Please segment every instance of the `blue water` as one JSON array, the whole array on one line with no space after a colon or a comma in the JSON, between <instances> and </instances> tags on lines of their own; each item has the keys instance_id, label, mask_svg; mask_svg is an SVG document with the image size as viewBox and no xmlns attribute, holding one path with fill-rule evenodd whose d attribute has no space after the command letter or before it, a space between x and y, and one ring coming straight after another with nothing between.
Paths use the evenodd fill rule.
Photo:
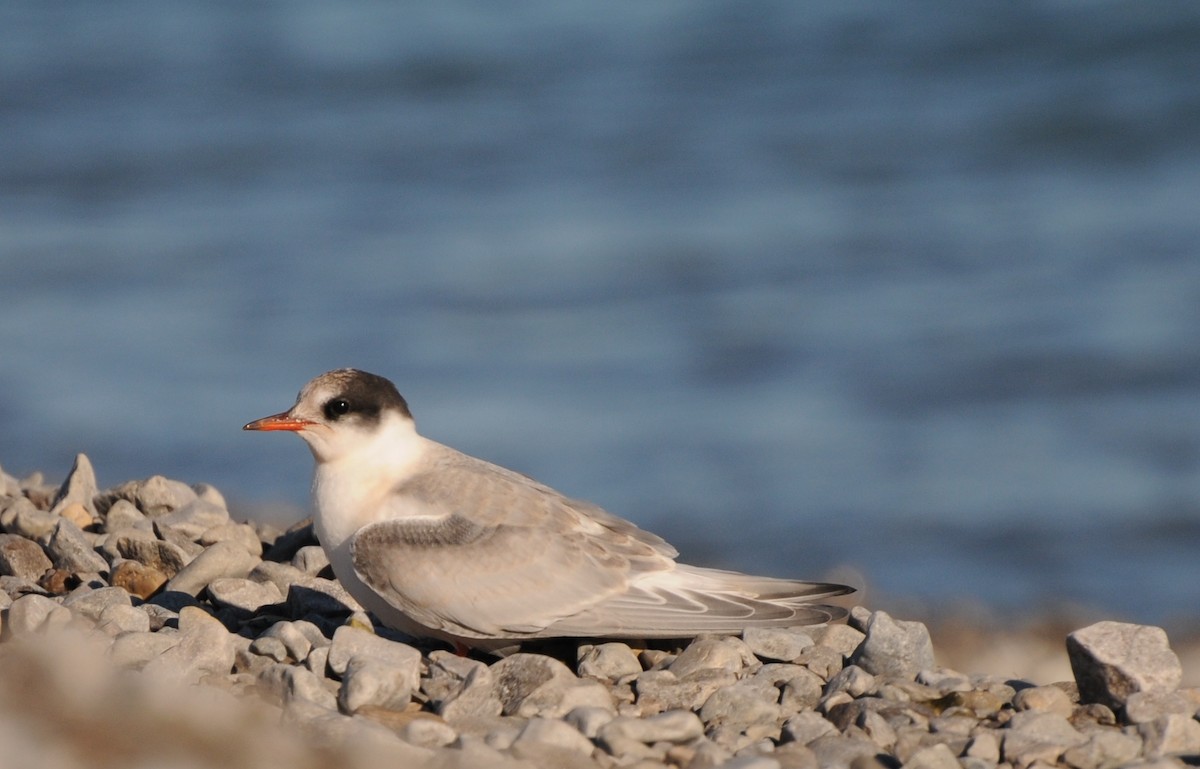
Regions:
<instances>
[{"instance_id":1,"label":"blue water","mask_svg":"<svg viewBox=\"0 0 1200 769\"><path fill-rule=\"evenodd\" d=\"M308 377L349 364L395 379L426 435L529 474L663 533L693 562L806 578L855 569L875 596L941 606L968 600L1011 613L1075 603L1138 621L1194 620L1200 613L1200 5L1188 2L971 4L955 2L667 3L596 6L579 3L213 3L190 7L132 1L0 4L0 466L62 477L77 450L90 454L105 485L156 473L218 485L242 513L306 505L311 459L295 438L240 433L244 421L286 408Z\"/></svg>"}]
</instances>

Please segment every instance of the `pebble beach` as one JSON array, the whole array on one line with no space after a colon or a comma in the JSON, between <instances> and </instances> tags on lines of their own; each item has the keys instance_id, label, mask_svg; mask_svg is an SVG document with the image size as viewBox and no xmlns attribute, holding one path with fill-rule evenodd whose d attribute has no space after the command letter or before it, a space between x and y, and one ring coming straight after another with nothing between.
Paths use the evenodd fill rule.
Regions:
<instances>
[{"instance_id":1,"label":"pebble beach","mask_svg":"<svg viewBox=\"0 0 1200 769\"><path fill-rule=\"evenodd\" d=\"M1071 629L1058 639L1010 639L985 659L935 645L940 630L865 605L854 608L847 624L780 630L748 630L740 637L704 637L676 643L600 642L542 644L506 657L462 656L435 642L406 638L378 626L338 584L307 522L286 529L237 519L217 488L156 476L100 489L89 458L80 454L62 484L47 483L40 473L22 479L0 474L0 767L579 767L802 769L905 767L932 769L1176 767L1200 761L1200 691L1185 674L1193 653L1175 648L1162 628L1106 620ZM1064 666L1041 665L1047 642L1063 651Z\"/></svg>"}]
</instances>

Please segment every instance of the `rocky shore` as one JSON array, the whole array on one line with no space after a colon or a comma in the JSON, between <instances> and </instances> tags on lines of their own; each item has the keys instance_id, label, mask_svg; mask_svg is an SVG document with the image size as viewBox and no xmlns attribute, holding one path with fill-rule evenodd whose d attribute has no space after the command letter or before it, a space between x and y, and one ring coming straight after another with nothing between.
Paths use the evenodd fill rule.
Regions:
<instances>
[{"instance_id":1,"label":"rocky shore","mask_svg":"<svg viewBox=\"0 0 1200 769\"><path fill-rule=\"evenodd\" d=\"M1181 687L1182 666L1161 628L1099 621L1065 637L1073 680L1035 682L941 667L926 626L859 607L844 626L747 632L740 638L705 637L679 644L602 643L542 645L499 660L468 656L379 629L334 579L308 525L285 530L234 520L217 489L156 477L98 490L91 463L81 454L61 486L0 475L0 767L425 767L589 767L787 769L906 767L932 769L1176 767L1200 762L1200 689Z\"/></svg>"}]
</instances>

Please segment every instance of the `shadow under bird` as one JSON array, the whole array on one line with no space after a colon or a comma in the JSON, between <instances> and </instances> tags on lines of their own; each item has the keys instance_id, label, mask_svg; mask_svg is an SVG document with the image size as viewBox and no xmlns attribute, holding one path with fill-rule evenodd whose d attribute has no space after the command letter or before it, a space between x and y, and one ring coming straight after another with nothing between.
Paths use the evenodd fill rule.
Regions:
<instances>
[{"instance_id":1,"label":"shadow under bird","mask_svg":"<svg viewBox=\"0 0 1200 769\"><path fill-rule=\"evenodd\" d=\"M308 444L316 463L313 487L316 533L335 574L350 594L387 626L416 637L432 637L483 650L509 649L522 639L581 637L684 639L703 634L738 634L747 628L818 625L844 618L846 610L820 601L853 592L849 586L763 577L676 563L677 550L661 538L590 503L572 499L524 475L462 453L418 435L407 403L389 379L354 369L340 369L321 374L304 386L290 410L246 424L244 430L296 432Z\"/></svg>"}]
</instances>

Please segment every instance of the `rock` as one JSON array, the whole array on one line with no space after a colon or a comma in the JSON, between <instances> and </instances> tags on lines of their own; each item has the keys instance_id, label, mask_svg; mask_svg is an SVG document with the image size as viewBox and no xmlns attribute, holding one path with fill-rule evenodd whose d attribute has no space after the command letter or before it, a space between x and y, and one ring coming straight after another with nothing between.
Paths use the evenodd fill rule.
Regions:
<instances>
[{"instance_id":1,"label":"rock","mask_svg":"<svg viewBox=\"0 0 1200 769\"><path fill-rule=\"evenodd\" d=\"M157 658L182 640L180 634L172 633L140 631L125 633L116 638L110 650L110 658L115 666L122 668L141 668L152 660Z\"/></svg>"},{"instance_id":2,"label":"rock","mask_svg":"<svg viewBox=\"0 0 1200 769\"><path fill-rule=\"evenodd\" d=\"M782 715L779 706L763 687L748 681L743 681L717 689L705 702L699 714L705 725L710 728L724 724L731 724L741 730L756 724L768 724L771 732ZM778 697L778 692L772 688L772 692Z\"/></svg>"},{"instance_id":3,"label":"rock","mask_svg":"<svg viewBox=\"0 0 1200 769\"><path fill-rule=\"evenodd\" d=\"M250 651L257 655L269 658L280 663L284 662L288 659L289 655L287 648L283 642L278 638L266 636L260 636L252 641L249 647Z\"/></svg>"},{"instance_id":4,"label":"rock","mask_svg":"<svg viewBox=\"0 0 1200 769\"><path fill-rule=\"evenodd\" d=\"M150 531L152 527L149 519L130 501L123 499L117 499L112 504L104 518L104 530L111 533L126 529L135 529Z\"/></svg>"},{"instance_id":5,"label":"rock","mask_svg":"<svg viewBox=\"0 0 1200 769\"><path fill-rule=\"evenodd\" d=\"M920 749L903 764L904 769L961 769L957 758L947 745L939 743Z\"/></svg>"},{"instance_id":6,"label":"rock","mask_svg":"<svg viewBox=\"0 0 1200 769\"><path fill-rule=\"evenodd\" d=\"M503 715L517 714L525 703L532 698L539 702L545 702L548 698L575 684L576 678L567 667L553 658L527 653L517 653L503 659L491 666L491 675L495 682L495 690L501 701Z\"/></svg>"},{"instance_id":7,"label":"rock","mask_svg":"<svg viewBox=\"0 0 1200 769\"><path fill-rule=\"evenodd\" d=\"M601 728L597 737L597 742L612 754L607 745L629 741L648 744L659 742L684 743L702 736L704 732L703 722L694 714L688 711L676 710L641 719L622 717L617 717Z\"/></svg>"},{"instance_id":8,"label":"rock","mask_svg":"<svg viewBox=\"0 0 1200 769\"><path fill-rule=\"evenodd\" d=\"M781 738L785 741L793 741L805 745L821 737L838 734L837 728L829 721L820 714L813 711L804 711L793 716L784 723Z\"/></svg>"},{"instance_id":9,"label":"rock","mask_svg":"<svg viewBox=\"0 0 1200 769\"><path fill-rule=\"evenodd\" d=\"M167 592L178 592L196 596L214 580L223 577L245 578L258 561L242 547L234 542L218 542L207 548L169 580L165 588Z\"/></svg>"},{"instance_id":10,"label":"rock","mask_svg":"<svg viewBox=\"0 0 1200 769\"><path fill-rule=\"evenodd\" d=\"M866 625L866 637L852 657L852 661L870 674L912 679L922 670L934 667L934 656L932 643L928 630L922 623L893 620L886 612L878 611L872 614Z\"/></svg>"},{"instance_id":11,"label":"rock","mask_svg":"<svg viewBox=\"0 0 1200 769\"><path fill-rule=\"evenodd\" d=\"M331 564L323 548L318 545L306 545L298 549L292 560L292 565L304 573L315 576Z\"/></svg>"},{"instance_id":12,"label":"rock","mask_svg":"<svg viewBox=\"0 0 1200 769\"><path fill-rule=\"evenodd\" d=\"M325 685L322 679L304 668L286 664L277 663L266 667L258 677L261 687L286 706L297 700L304 700L331 711L337 709L337 698Z\"/></svg>"},{"instance_id":13,"label":"rock","mask_svg":"<svg viewBox=\"0 0 1200 769\"><path fill-rule=\"evenodd\" d=\"M409 702L419 683L419 652L413 664L399 665L390 660L372 656L352 656L345 668L337 700L341 710L346 713L354 713L360 709L369 706L392 710L402 710Z\"/></svg>"},{"instance_id":14,"label":"rock","mask_svg":"<svg viewBox=\"0 0 1200 769\"><path fill-rule=\"evenodd\" d=\"M181 549L175 545L156 538L150 533L134 529L116 535L115 548L120 557L135 561L152 568L171 579L176 575L190 562L191 558Z\"/></svg>"},{"instance_id":15,"label":"rock","mask_svg":"<svg viewBox=\"0 0 1200 769\"><path fill-rule=\"evenodd\" d=\"M583 756L591 756L595 746L590 740L571 725L561 720L544 718L531 718L518 734L513 744L514 753L520 757L522 752L521 748L531 743L547 746Z\"/></svg>"},{"instance_id":16,"label":"rock","mask_svg":"<svg viewBox=\"0 0 1200 769\"><path fill-rule=\"evenodd\" d=\"M79 503L71 503L61 510L58 514L63 518L71 522L82 530L95 524L95 519L85 506Z\"/></svg>"},{"instance_id":17,"label":"rock","mask_svg":"<svg viewBox=\"0 0 1200 769\"><path fill-rule=\"evenodd\" d=\"M1115 731L1098 731L1089 735L1084 743L1068 748L1063 754L1062 758L1064 762L1077 769L1112 769L1129 764L1142 753L1142 740L1134 736Z\"/></svg>"},{"instance_id":18,"label":"rock","mask_svg":"<svg viewBox=\"0 0 1200 769\"><path fill-rule=\"evenodd\" d=\"M5 624L5 631L14 637L27 636L36 633L43 633L64 627L70 622L71 616L70 612L55 601L42 595L28 594L14 600L8 609Z\"/></svg>"},{"instance_id":19,"label":"rock","mask_svg":"<svg viewBox=\"0 0 1200 769\"><path fill-rule=\"evenodd\" d=\"M746 628L741 637L751 652L761 659L770 661L775 660L789 662L797 659L806 648L814 645L813 639L806 633L800 630L784 628Z\"/></svg>"},{"instance_id":20,"label":"rock","mask_svg":"<svg viewBox=\"0 0 1200 769\"><path fill-rule=\"evenodd\" d=\"M1025 711L1014 714L1002 741L1003 756L1006 761L1018 767L1026 767L1037 761L1054 764L1066 749L1083 743L1087 739L1075 729L1064 716L1050 712Z\"/></svg>"},{"instance_id":21,"label":"rock","mask_svg":"<svg viewBox=\"0 0 1200 769\"><path fill-rule=\"evenodd\" d=\"M1069 718L1074 710L1074 705L1067 694L1060 688L1053 686L1037 686L1021 690L1014 695L1012 702L1014 708L1018 711L1030 710L1034 711L1055 713L1065 718Z\"/></svg>"},{"instance_id":22,"label":"rock","mask_svg":"<svg viewBox=\"0 0 1200 769\"><path fill-rule=\"evenodd\" d=\"M47 542L55 526L62 520L59 516L40 510L29 500L23 497L19 497L7 505L0 515L0 527L4 532L17 535L43 544Z\"/></svg>"},{"instance_id":23,"label":"rock","mask_svg":"<svg viewBox=\"0 0 1200 769\"><path fill-rule=\"evenodd\" d=\"M583 706L574 709L565 715L564 720L587 738L591 739L595 738L601 728L615 719L616 715L613 711L602 707Z\"/></svg>"},{"instance_id":24,"label":"rock","mask_svg":"<svg viewBox=\"0 0 1200 769\"><path fill-rule=\"evenodd\" d=\"M66 519L60 519L53 530L46 548L56 567L72 573L107 573L110 565L95 551L78 526Z\"/></svg>"},{"instance_id":25,"label":"rock","mask_svg":"<svg viewBox=\"0 0 1200 769\"><path fill-rule=\"evenodd\" d=\"M242 523L227 522L207 529L203 532L197 541L202 545L206 547L222 541L232 541L240 545L258 561L262 554L262 544L252 526Z\"/></svg>"},{"instance_id":26,"label":"rock","mask_svg":"<svg viewBox=\"0 0 1200 769\"><path fill-rule=\"evenodd\" d=\"M785 712L791 713L814 709L822 696L824 682L819 676L806 668L801 668L802 672L798 673L784 683L781 690L780 705Z\"/></svg>"},{"instance_id":27,"label":"rock","mask_svg":"<svg viewBox=\"0 0 1200 769\"><path fill-rule=\"evenodd\" d=\"M167 582L167 575L153 566L147 566L135 560L120 560L112 568L110 579L113 586L122 588L131 594L145 600L157 593Z\"/></svg>"},{"instance_id":28,"label":"rock","mask_svg":"<svg viewBox=\"0 0 1200 769\"><path fill-rule=\"evenodd\" d=\"M689 644L670 665L667 669L681 680L703 671L719 670L737 674L748 666L757 664L757 660L744 641L734 638L707 638L701 637Z\"/></svg>"},{"instance_id":29,"label":"rock","mask_svg":"<svg viewBox=\"0 0 1200 769\"><path fill-rule=\"evenodd\" d=\"M819 644L804 649L796 662L805 666L812 672L820 677L823 681L827 680L843 668L844 656L832 648Z\"/></svg>"},{"instance_id":30,"label":"rock","mask_svg":"<svg viewBox=\"0 0 1200 769\"><path fill-rule=\"evenodd\" d=\"M711 694L721 687L733 684L737 679L733 673L723 670L709 670L692 673L686 681L681 681L671 670L650 670L642 673L634 680L634 689L637 694L637 701L644 713L654 713L679 709L690 710L699 709Z\"/></svg>"},{"instance_id":31,"label":"rock","mask_svg":"<svg viewBox=\"0 0 1200 769\"><path fill-rule=\"evenodd\" d=\"M0 575L10 575L34 582L53 565L41 547L35 542L17 534L0 534Z\"/></svg>"},{"instance_id":32,"label":"rock","mask_svg":"<svg viewBox=\"0 0 1200 769\"><path fill-rule=\"evenodd\" d=\"M303 661L308 657L314 645L314 639L323 646L329 643L312 623L301 621L278 621L271 626L257 639L278 639L284 647L287 656L296 661ZM261 583L274 588L272 583Z\"/></svg>"},{"instance_id":33,"label":"rock","mask_svg":"<svg viewBox=\"0 0 1200 769\"><path fill-rule=\"evenodd\" d=\"M301 579L289 585L286 600L289 611L293 616L302 618L310 614L324 615L348 614L364 610L337 581L301 574Z\"/></svg>"},{"instance_id":34,"label":"rock","mask_svg":"<svg viewBox=\"0 0 1200 769\"><path fill-rule=\"evenodd\" d=\"M840 691L844 691L853 697L857 698L875 691L876 684L875 677L856 665L851 665L844 668L831 678L825 688L824 693L828 695Z\"/></svg>"},{"instance_id":35,"label":"rock","mask_svg":"<svg viewBox=\"0 0 1200 769\"><path fill-rule=\"evenodd\" d=\"M209 597L216 606L234 609L247 614L254 614L264 606L282 603L283 597L272 583L261 583L242 578L220 577L212 581L207 587Z\"/></svg>"},{"instance_id":36,"label":"rock","mask_svg":"<svg viewBox=\"0 0 1200 769\"><path fill-rule=\"evenodd\" d=\"M404 671L413 678L412 689L417 689L420 674L421 654L417 649L402 643L392 641L359 628L344 624L336 630L330 649L328 661L329 668L336 674L340 676L346 672L352 659L356 657L365 658L374 658Z\"/></svg>"},{"instance_id":37,"label":"rock","mask_svg":"<svg viewBox=\"0 0 1200 769\"><path fill-rule=\"evenodd\" d=\"M479 663L468 671L458 687L448 691L440 698L434 698L437 708L436 712L452 725L487 719L501 715L504 706L499 694L496 690L491 670L485 665Z\"/></svg>"},{"instance_id":38,"label":"rock","mask_svg":"<svg viewBox=\"0 0 1200 769\"><path fill-rule=\"evenodd\" d=\"M431 748L443 747L452 744L458 737L457 732L445 722L435 717L423 717L421 718L411 718L396 731L400 737L410 744L420 747ZM421 713L416 715L429 715Z\"/></svg>"},{"instance_id":39,"label":"rock","mask_svg":"<svg viewBox=\"0 0 1200 769\"><path fill-rule=\"evenodd\" d=\"M1182 679L1182 668L1178 658L1170 648L1165 631L1157 627L1105 621L1071 633L1067 638L1067 651L1082 703L1100 702L1118 711L1134 692L1167 693L1177 689Z\"/></svg>"},{"instance_id":40,"label":"rock","mask_svg":"<svg viewBox=\"0 0 1200 769\"><path fill-rule=\"evenodd\" d=\"M860 759L873 759L880 751L875 744L864 736L845 736L832 734L816 738L807 745L815 754L819 767L850 767L850 769L883 769L883 767L876 768L873 763L854 763Z\"/></svg>"},{"instance_id":41,"label":"rock","mask_svg":"<svg viewBox=\"0 0 1200 769\"><path fill-rule=\"evenodd\" d=\"M133 503L148 517L153 518L164 515L184 506L197 499L197 493L186 484L157 475L140 481L129 481L97 499L97 507L108 510L118 499L124 499Z\"/></svg>"},{"instance_id":42,"label":"rock","mask_svg":"<svg viewBox=\"0 0 1200 769\"><path fill-rule=\"evenodd\" d=\"M1172 713L1191 715L1196 714L1197 706L1194 701L1181 692L1175 691L1169 693L1153 692L1135 692L1126 700L1123 713L1127 722L1133 724L1142 724Z\"/></svg>"},{"instance_id":43,"label":"rock","mask_svg":"<svg viewBox=\"0 0 1200 769\"><path fill-rule=\"evenodd\" d=\"M90 461L85 454L79 453L76 457L71 470L56 494L50 510L51 515L61 515L64 509L73 504L78 504L84 507L89 520L96 518L98 514L94 501L98 491L95 473Z\"/></svg>"},{"instance_id":44,"label":"rock","mask_svg":"<svg viewBox=\"0 0 1200 769\"><path fill-rule=\"evenodd\" d=\"M85 586L77 589L63 599L62 605L75 613L95 621L99 619L104 610L112 606L124 606L132 608L129 593L118 587L108 587L96 589L92 589Z\"/></svg>"},{"instance_id":45,"label":"rock","mask_svg":"<svg viewBox=\"0 0 1200 769\"><path fill-rule=\"evenodd\" d=\"M1171 755L1193 755L1200 754L1200 724L1190 714L1176 713L1168 713L1152 720L1138 725L1137 730L1144 742L1144 750L1147 757L1156 758Z\"/></svg>"},{"instance_id":46,"label":"rock","mask_svg":"<svg viewBox=\"0 0 1200 769\"><path fill-rule=\"evenodd\" d=\"M865 639L865 633L860 629L847 624L834 624L810 629L810 633L817 645L830 649L847 658L851 657Z\"/></svg>"},{"instance_id":47,"label":"rock","mask_svg":"<svg viewBox=\"0 0 1200 769\"><path fill-rule=\"evenodd\" d=\"M585 645L579 647L577 670L579 675L614 682L626 677L639 675L642 671L641 663L628 645L623 643L606 643L593 646Z\"/></svg>"},{"instance_id":48,"label":"rock","mask_svg":"<svg viewBox=\"0 0 1200 769\"><path fill-rule=\"evenodd\" d=\"M156 523L162 526L166 526L179 532L192 541L198 540L204 532L214 527L230 523L230 517L224 506L197 498L156 518Z\"/></svg>"},{"instance_id":49,"label":"rock","mask_svg":"<svg viewBox=\"0 0 1200 769\"><path fill-rule=\"evenodd\" d=\"M207 675L225 676L233 667L236 651L231 635L220 622L199 607L187 606L179 612L179 642L144 666L147 672L175 680L197 683Z\"/></svg>"}]
</instances>

